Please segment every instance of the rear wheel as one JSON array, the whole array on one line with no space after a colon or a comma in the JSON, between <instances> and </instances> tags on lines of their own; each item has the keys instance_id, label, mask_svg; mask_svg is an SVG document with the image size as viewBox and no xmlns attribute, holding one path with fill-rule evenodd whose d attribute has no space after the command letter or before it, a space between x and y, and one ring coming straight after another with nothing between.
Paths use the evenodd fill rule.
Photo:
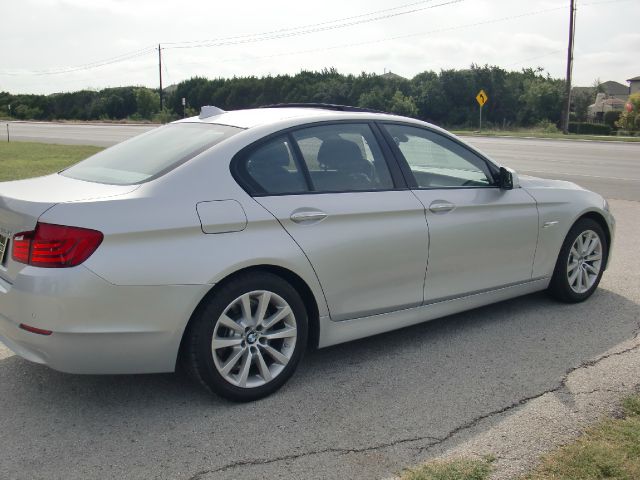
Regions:
<instances>
[{"instance_id":1,"label":"rear wheel","mask_svg":"<svg viewBox=\"0 0 640 480\"><path fill-rule=\"evenodd\" d=\"M588 218L584 218L575 223L569 232L560 251L552 279L549 288L549 292L558 299L565 302L572 303L584 301L593 294L601 279L608 253L608 246L605 234L601 226L593 220Z\"/></svg>"},{"instance_id":2,"label":"rear wheel","mask_svg":"<svg viewBox=\"0 0 640 480\"><path fill-rule=\"evenodd\" d=\"M283 385L293 373L303 354L307 340L307 317L303 302L295 289L282 278L267 272L254 272L240 275L220 287L207 298L195 314L186 334L183 360L186 368L193 376L213 392L234 401L251 401L271 394Z\"/></svg>"}]
</instances>

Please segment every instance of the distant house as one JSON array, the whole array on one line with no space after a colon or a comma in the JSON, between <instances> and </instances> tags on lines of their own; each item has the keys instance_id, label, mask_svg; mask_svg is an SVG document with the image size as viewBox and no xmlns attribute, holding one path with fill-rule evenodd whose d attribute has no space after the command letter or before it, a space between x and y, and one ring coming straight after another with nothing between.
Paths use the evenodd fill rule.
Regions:
<instances>
[{"instance_id":1,"label":"distant house","mask_svg":"<svg viewBox=\"0 0 640 480\"><path fill-rule=\"evenodd\" d=\"M607 81L600 84L599 86L602 91L596 94L595 102L588 107L587 117L589 121L602 121L606 112L613 111L622 111L626 103L629 93L629 88L623 84L613 81Z\"/></svg>"},{"instance_id":2,"label":"distant house","mask_svg":"<svg viewBox=\"0 0 640 480\"><path fill-rule=\"evenodd\" d=\"M606 81L600 85L601 89L607 96L607 98L616 98L623 101L626 101L629 95L629 89L626 85L613 81Z\"/></svg>"},{"instance_id":3,"label":"distant house","mask_svg":"<svg viewBox=\"0 0 640 480\"><path fill-rule=\"evenodd\" d=\"M391 72L392 71L389 71L381 75L380 76L380 77L388 80L407 80L406 78L399 75Z\"/></svg>"},{"instance_id":4,"label":"distant house","mask_svg":"<svg viewBox=\"0 0 640 480\"><path fill-rule=\"evenodd\" d=\"M636 76L627 80L628 83L629 81L629 94L632 94L640 92L640 76Z\"/></svg>"}]
</instances>

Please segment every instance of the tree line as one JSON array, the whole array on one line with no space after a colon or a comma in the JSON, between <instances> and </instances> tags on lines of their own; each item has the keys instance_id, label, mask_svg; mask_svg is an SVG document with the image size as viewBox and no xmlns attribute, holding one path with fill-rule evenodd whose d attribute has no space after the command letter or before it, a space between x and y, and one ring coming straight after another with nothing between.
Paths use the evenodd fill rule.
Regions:
<instances>
[{"instance_id":1,"label":"tree line","mask_svg":"<svg viewBox=\"0 0 640 480\"><path fill-rule=\"evenodd\" d=\"M280 103L316 102L359 106L411 116L448 127L472 127L477 125L479 108L475 98L481 88L487 93L489 100L483 108L483 124L487 126L506 127L537 125L541 123L557 124L561 119L564 80L551 78L540 69L524 69L520 71L508 71L499 67L473 65L467 69L451 69L438 72L426 71L408 79L392 74L380 75L363 72L359 75L344 75L333 69L318 71L302 71L294 75L282 75L262 77L241 77L212 79L193 77L165 90L165 108L160 112L158 90L134 86L41 95L16 95L0 91L0 115L5 116L10 112L13 118L44 120L118 120L122 119L167 121L176 118L196 114L202 105L214 105L226 110L249 108ZM182 104L182 98L186 98L186 108Z\"/></svg>"}]
</instances>

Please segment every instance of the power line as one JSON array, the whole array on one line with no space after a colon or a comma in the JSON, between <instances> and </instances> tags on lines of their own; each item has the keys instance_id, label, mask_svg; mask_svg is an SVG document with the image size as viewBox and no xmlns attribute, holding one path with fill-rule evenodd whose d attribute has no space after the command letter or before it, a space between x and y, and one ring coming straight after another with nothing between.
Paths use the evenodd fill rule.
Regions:
<instances>
[{"instance_id":1,"label":"power line","mask_svg":"<svg viewBox=\"0 0 640 480\"><path fill-rule=\"evenodd\" d=\"M244 43L252 43L280 38L287 38L293 36L302 35L339 28L343 28L360 24L408 14L454 3L458 3L465 0L450 0L441 4L418 8L407 11L397 12L363 20L362 18L403 9L435 1L436 0L424 0L403 5L334 20L273 31L254 34L248 34L208 41L177 42L164 42L168 45L174 45L165 48L195 48L234 45ZM17 72L4 72L0 71L0 75L11 76L44 75L55 75L69 73L96 68L133 59L153 52L158 48L154 46L149 46L142 49L112 57L102 60L76 66L48 70ZM362 19L349 23L343 23L354 19ZM338 25L330 25L338 22Z\"/></svg>"},{"instance_id":2,"label":"power line","mask_svg":"<svg viewBox=\"0 0 640 480\"><path fill-rule=\"evenodd\" d=\"M564 6L528 12L516 15L507 16L489 20L436 29L408 34L406 34L366 41L351 43L332 45L334 46L302 50L291 52L286 52L270 55L247 58L246 61L251 61L297 55L354 47L382 43L395 40L417 37L469 28L498 23L541 14L564 9ZM229 60L221 60L223 62ZM238 62L238 59L233 60Z\"/></svg>"},{"instance_id":3,"label":"power line","mask_svg":"<svg viewBox=\"0 0 640 480\"><path fill-rule=\"evenodd\" d=\"M276 31L270 34L265 33L261 36L249 36L249 38L240 37L237 39L204 41L204 43L167 46L166 49L179 49L204 48L254 43L276 39L287 38L321 32L344 28L414 13L458 3L466 0L449 0L441 3L399 12L389 13L368 18L363 18L347 21L351 18L355 18L365 16L348 17L339 23L330 25L320 24L303 29L305 27L280 31Z\"/></svg>"},{"instance_id":4,"label":"power line","mask_svg":"<svg viewBox=\"0 0 640 480\"><path fill-rule=\"evenodd\" d=\"M407 8L426 3L432 2L435 0L424 0L389 8L343 18L311 24L303 25L295 27L286 28L258 33L237 35L238 36L223 37L215 39L200 40L169 42L162 42L166 45L191 44L208 43L252 37L260 37L269 35L321 26L356 19L387 12Z\"/></svg>"},{"instance_id":5,"label":"power line","mask_svg":"<svg viewBox=\"0 0 640 480\"><path fill-rule=\"evenodd\" d=\"M133 59L145 55L154 51L155 47L146 47L146 48L123 54L114 57L81 65L56 69L48 70L21 72L0 72L0 75L14 76L35 75L55 75L68 73L72 73L78 71L91 69Z\"/></svg>"}]
</instances>

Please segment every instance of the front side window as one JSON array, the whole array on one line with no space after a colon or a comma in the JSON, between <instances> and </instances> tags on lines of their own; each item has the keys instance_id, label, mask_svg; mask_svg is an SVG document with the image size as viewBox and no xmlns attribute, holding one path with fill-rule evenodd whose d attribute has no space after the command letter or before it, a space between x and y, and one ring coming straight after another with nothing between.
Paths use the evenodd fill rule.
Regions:
<instances>
[{"instance_id":1,"label":"front side window","mask_svg":"<svg viewBox=\"0 0 640 480\"><path fill-rule=\"evenodd\" d=\"M215 124L197 123L176 123L161 127L108 148L61 172L63 176L85 181L118 185L128 185L140 183L158 177L242 130L241 128Z\"/></svg>"},{"instance_id":2,"label":"front side window","mask_svg":"<svg viewBox=\"0 0 640 480\"><path fill-rule=\"evenodd\" d=\"M319 192L333 192L387 190L394 187L387 164L373 133L367 124L337 124L311 127L293 132L293 137L297 143L310 176L313 190Z\"/></svg>"},{"instance_id":3,"label":"front side window","mask_svg":"<svg viewBox=\"0 0 640 480\"><path fill-rule=\"evenodd\" d=\"M493 185L492 174L484 160L450 139L431 131L410 126L389 124L384 126L408 164L419 188L481 187Z\"/></svg>"}]
</instances>

